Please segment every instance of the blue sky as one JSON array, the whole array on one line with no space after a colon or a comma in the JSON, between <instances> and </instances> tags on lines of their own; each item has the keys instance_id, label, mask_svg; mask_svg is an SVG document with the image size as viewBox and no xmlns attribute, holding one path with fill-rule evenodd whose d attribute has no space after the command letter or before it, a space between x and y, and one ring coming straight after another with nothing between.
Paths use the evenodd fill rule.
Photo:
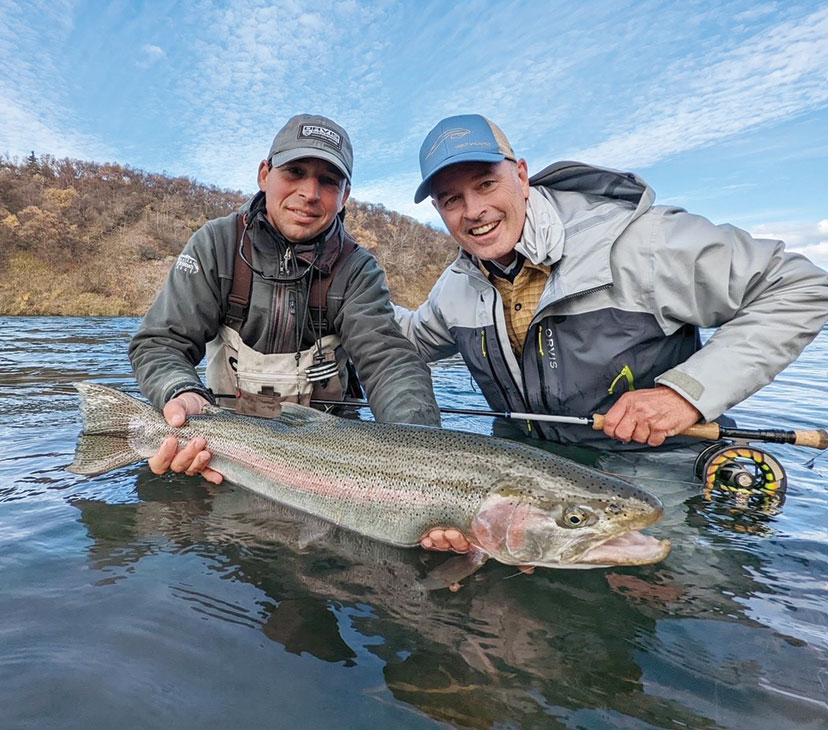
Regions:
<instances>
[{"instance_id":1,"label":"blue sky","mask_svg":"<svg viewBox=\"0 0 828 730\"><path fill-rule=\"evenodd\" d=\"M828 2L662 2L655 0L580 2L394 2L281 2L0 0L0 153L22 158L30 152L114 162L250 192L255 188L255 172L277 129L296 112L324 113L347 128L355 147L354 198L384 205L427 222L440 222L429 203L412 204L418 177L417 155L422 138L441 117L457 113L480 112L500 124L533 173L556 160L572 159L639 172L655 189L658 202L679 205L719 223L730 222L757 234L780 237L828 269Z\"/></svg>"}]
</instances>

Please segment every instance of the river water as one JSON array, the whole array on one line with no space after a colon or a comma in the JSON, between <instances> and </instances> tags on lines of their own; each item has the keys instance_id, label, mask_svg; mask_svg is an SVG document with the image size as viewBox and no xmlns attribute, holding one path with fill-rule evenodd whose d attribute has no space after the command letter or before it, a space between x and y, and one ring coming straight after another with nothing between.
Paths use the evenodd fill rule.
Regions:
<instances>
[{"instance_id":1,"label":"river water","mask_svg":"<svg viewBox=\"0 0 828 730\"><path fill-rule=\"evenodd\" d=\"M828 728L828 454L790 446L767 447L788 469L789 485L784 505L741 509L727 501L706 502L692 476L692 459L684 455L602 457L599 466L627 475L663 499L666 517L648 532L672 539L673 551L661 565L589 571L539 570L531 577L491 561L457 593L421 591L417 579L445 556L357 541L345 533L326 534L319 526L227 484L215 488L197 477L152 475L144 463L90 479L67 473L80 427L78 399L70 383L86 378L137 393L125 352L137 318L0 318L0 728L412 728ZM824 331L799 359L770 385L731 412L742 427L824 428L827 412L828 331ZM438 398L445 407L485 407L460 361L450 360L433 369ZM475 417L446 417L444 426L490 433L492 422Z\"/></svg>"}]
</instances>

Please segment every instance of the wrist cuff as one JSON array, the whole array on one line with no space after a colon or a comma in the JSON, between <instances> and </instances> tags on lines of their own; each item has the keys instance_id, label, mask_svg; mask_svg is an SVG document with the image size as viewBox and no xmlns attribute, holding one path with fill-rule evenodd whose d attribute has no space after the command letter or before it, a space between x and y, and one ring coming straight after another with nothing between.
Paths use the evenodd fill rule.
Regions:
<instances>
[{"instance_id":1,"label":"wrist cuff","mask_svg":"<svg viewBox=\"0 0 828 730\"><path fill-rule=\"evenodd\" d=\"M211 390L198 383L189 382L178 384L169 389L164 400L165 403L177 396L186 392L193 392L202 396L212 405L216 405L216 400Z\"/></svg>"}]
</instances>

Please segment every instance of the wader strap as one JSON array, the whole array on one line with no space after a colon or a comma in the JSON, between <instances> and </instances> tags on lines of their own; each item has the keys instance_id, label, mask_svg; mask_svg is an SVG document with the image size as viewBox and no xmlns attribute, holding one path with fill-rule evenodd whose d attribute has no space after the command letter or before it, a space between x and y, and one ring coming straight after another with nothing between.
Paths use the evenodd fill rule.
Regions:
<instances>
[{"instance_id":1,"label":"wader strap","mask_svg":"<svg viewBox=\"0 0 828 730\"><path fill-rule=\"evenodd\" d=\"M334 320L340 309L351 273L370 257L370 253L359 245L349 234L345 233L341 250L332 265L329 274L319 277L317 272L312 273L309 297L309 316L313 317L313 322L322 322L322 334L332 334ZM244 262L239 254L238 242L244 234L243 246L245 257L252 262L252 246L249 234L246 229L246 217L237 213L236 238L232 285L224 322L229 327L239 333L247 317L251 295L253 272ZM348 396L360 399L364 395L353 364L348 360Z\"/></svg>"},{"instance_id":2,"label":"wader strap","mask_svg":"<svg viewBox=\"0 0 828 730\"><path fill-rule=\"evenodd\" d=\"M236 241L234 259L232 287L228 299L228 306L225 318L225 324L236 331L240 331L248 312L252 286L252 270L244 262L239 253L238 241L244 236L243 246L245 256L248 261L252 261L252 247L249 235L246 230L246 216L237 213L236 234Z\"/></svg>"},{"instance_id":3,"label":"wader strap","mask_svg":"<svg viewBox=\"0 0 828 730\"><path fill-rule=\"evenodd\" d=\"M360 247L350 235L345 234L342 247L338 256L333 263L329 274L319 277L317 272L313 274L309 297L310 316L314 323L322 321L322 332L328 334L332 332L333 322L341 304L344 294L356 257L352 256Z\"/></svg>"},{"instance_id":4,"label":"wader strap","mask_svg":"<svg viewBox=\"0 0 828 730\"><path fill-rule=\"evenodd\" d=\"M333 264L330 274L321 278L315 276L311 287L310 298L310 315L314 322L322 321L322 331L329 334L333 332L333 324L343 302L345 290L352 274L372 256L367 250L358 245L352 237L346 232L340 254ZM349 358L346 365L347 375L347 386L343 397L357 399L366 397L353 363Z\"/></svg>"}]
</instances>

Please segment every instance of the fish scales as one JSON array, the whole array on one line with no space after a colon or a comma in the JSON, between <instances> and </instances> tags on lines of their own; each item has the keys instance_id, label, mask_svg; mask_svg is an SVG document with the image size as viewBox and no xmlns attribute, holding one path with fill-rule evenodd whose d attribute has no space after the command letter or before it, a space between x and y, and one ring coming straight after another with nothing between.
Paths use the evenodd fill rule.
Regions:
<instances>
[{"instance_id":1,"label":"fish scales","mask_svg":"<svg viewBox=\"0 0 828 730\"><path fill-rule=\"evenodd\" d=\"M383 424L339 418L293 404L285 404L278 420L254 419L209 406L205 415L191 416L181 429L170 427L158 411L135 398L103 386L79 382L85 426L71 470L89 475L154 455L165 437L173 433L182 445L199 436L205 439L212 456L210 465L229 480L263 496L377 540L400 546L413 546L434 526L456 526L500 561L521 565L521 558L547 549L536 544L539 528L556 534L562 552L578 553L657 520L661 513L659 501L628 482L527 445L481 435L413 425ZM587 523L594 529L578 530Z\"/></svg>"},{"instance_id":2,"label":"fish scales","mask_svg":"<svg viewBox=\"0 0 828 730\"><path fill-rule=\"evenodd\" d=\"M492 484L511 467L520 474L525 467L516 460L534 456L534 450L514 443L516 453L510 459L497 458L482 436L415 426L407 428L405 444L393 437L400 427L376 424L366 432L364 422L326 417L325 421L293 428L262 420L251 424L250 419L227 413L219 416L192 416L189 425L177 430L162 425L155 438L143 440L148 424L135 422L134 443L141 445L141 456L152 456L167 433L175 432L182 444L198 436L204 437L213 455L211 465L226 478L264 496L380 540L402 546L414 545L431 525L468 525L482 499L489 493Z\"/></svg>"}]
</instances>

